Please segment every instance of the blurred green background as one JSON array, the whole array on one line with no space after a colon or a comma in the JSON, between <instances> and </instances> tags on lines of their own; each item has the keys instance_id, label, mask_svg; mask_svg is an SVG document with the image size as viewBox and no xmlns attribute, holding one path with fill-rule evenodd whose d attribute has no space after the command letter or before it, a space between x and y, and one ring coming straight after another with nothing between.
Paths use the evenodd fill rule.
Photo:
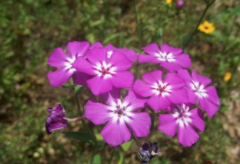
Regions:
<instances>
[{"instance_id":1,"label":"blurred green background","mask_svg":"<svg viewBox=\"0 0 240 164\"><path fill-rule=\"evenodd\" d=\"M102 163L139 164L136 154L138 148L134 142L127 143L122 147L112 148L108 146L95 148L91 144L69 138L63 135L62 131L83 131L81 123L70 124L67 130L59 131L47 136L45 129L45 120L48 114L46 109L53 106L57 103L63 104L69 117L77 116L76 102L71 88L51 88L46 77L51 68L47 66L47 59L55 47L65 47L68 42L73 40L82 41L87 40L92 43L99 41L105 44L110 43L118 47L129 47L141 53L141 47L153 42L162 43L167 43L173 46L181 47L184 40L195 28L206 5L206 0L185 0L185 6L181 9L176 9L175 2L169 5L163 0L49 0L6 0L0 2L0 129L0 163L17 164L56 164L88 164L93 163L98 164ZM200 73L213 79L213 85L217 87L222 104L218 113L211 119L205 117L206 130L202 133L198 142L192 148L184 148L178 143L176 138L171 138L157 131L141 141L157 141L163 149L162 154L152 160L151 164L190 164L194 163L201 164L211 164L215 163L222 164L235 164L240 161L240 61L240 0L230 0L226 1L216 0L207 13L203 20L207 20L215 25L215 31L211 34L206 34L198 31L184 51L190 55L193 63L192 69L196 70ZM83 105L91 97L86 91L78 97ZM227 71L233 76L228 80L223 78ZM95 132L98 137L101 127L97 127ZM138 25L136 19L136 13L139 20ZM88 126L93 127L91 123L87 122Z\"/></svg>"}]
</instances>

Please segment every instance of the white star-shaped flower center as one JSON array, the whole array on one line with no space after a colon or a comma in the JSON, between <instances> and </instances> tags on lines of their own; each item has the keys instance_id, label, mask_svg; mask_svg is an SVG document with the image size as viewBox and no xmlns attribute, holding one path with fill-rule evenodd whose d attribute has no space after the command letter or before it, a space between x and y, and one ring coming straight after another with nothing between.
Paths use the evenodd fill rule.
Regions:
<instances>
[{"instance_id":1,"label":"white star-shaped flower center","mask_svg":"<svg viewBox=\"0 0 240 164\"><path fill-rule=\"evenodd\" d=\"M156 82L151 86L152 90L152 92L156 94L157 95L161 95L162 97L169 96L172 91L172 87L167 83L161 82L163 81L159 81L157 82Z\"/></svg>"},{"instance_id":2,"label":"white star-shaped flower center","mask_svg":"<svg viewBox=\"0 0 240 164\"><path fill-rule=\"evenodd\" d=\"M121 124L125 122L130 122L133 115L132 111L132 107L129 103L125 101L126 102L122 102L119 98L117 101L118 102L113 101L111 102L111 106L108 107L108 108L111 112L109 114L110 118L115 122L119 121L120 123Z\"/></svg>"},{"instance_id":3,"label":"white star-shaped flower center","mask_svg":"<svg viewBox=\"0 0 240 164\"><path fill-rule=\"evenodd\" d=\"M173 54L171 53L163 52L159 51L158 53L155 53L155 56L159 59L157 60L170 62L175 62L176 60Z\"/></svg>"},{"instance_id":4,"label":"white star-shaped flower center","mask_svg":"<svg viewBox=\"0 0 240 164\"><path fill-rule=\"evenodd\" d=\"M193 91L194 91L198 98L206 98L208 95L206 89L205 91L205 86L196 81L192 81L192 83L190 83L190 86Z\"/></svg>"},{"instance_id":5,"label":"white star-shaped flower center","mask_svg":"<svg viewBox=\"0 0 240 164\"><path fill-rule=\"evenodd\" d=\"M190 119L191 113L189 111L189 107L188 107L184 104L180 105L177 105L175 109L174 109L175 111L173 115L174 118L176 118L176 122L180 127L189 126L189 123L193 122L192 121L191 117Z\"/></svg>"},{"instance_id":6,"label":"white star-shaped flower center","mask_svg":"<svg viewBox=\"0 0 240 164\"><path fill-rule=\"evenodd\" d=\"M64 69L69 71L70 72L74 72L77 70L74 68L72 68L73 63L75 62L76 58L75 56L69 57L68 55L67 59L68 60L64 62Z\"/></svg>"},{"instance_id":7,"label":"white star-shaped flower center","mask_svg":"<svg viewBox=\"0 0 240 164\"><path fill-rule=\"evenodd\" d=\"M110 58L112 56L113 52L112 50L108 50L107 53L107 58Z\"/></svg>"},{"instance_id":8,"label":"white star-shaped flower center","mask_svg":"<svg viewBox=\"0 0 240 164\"><path fill-rule=\"evenodd\" d=\"M105 79L111 78L113 74L114 75L116 73L115 70L116 72L116 67L114 67L109 63L107 64L104 60L102 63L98 63L94 66L96 75L100 77L103 77Z\"/></svg>"}]
</instances>

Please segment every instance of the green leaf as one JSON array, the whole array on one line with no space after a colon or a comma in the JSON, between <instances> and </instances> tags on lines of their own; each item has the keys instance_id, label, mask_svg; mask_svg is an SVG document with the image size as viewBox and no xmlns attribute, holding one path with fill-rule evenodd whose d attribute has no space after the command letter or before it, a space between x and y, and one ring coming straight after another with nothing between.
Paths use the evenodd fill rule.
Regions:
<instances>
[{"instance_id":1,"label":"green leaf","mask_svg":"<svg viewBox=\"0 0 240 164\"><path fill-rule=\"evenodd\" d=\"M82 85L75 85L74 88L74 92L75 94L79 94L80 93L82 89Z\"/></svg>"},{"instance_id":2,"label":"green leaf","mask_svg":"<svg viewBox=\"0 0 240 164\"><path fill-rule=\"evenodd\" d=\"M102 141L103 139L102 135L98 133L96 135L97 140Z\"/></svg>"},{"instance_id":3,"label":"green leaf","mask_svg":"<svg viewBox=\"0 0 240 164\"><path fill-rule=\"evenodd\" d=\"M122 164L123 162L124 157L122 153L123 152L117 152L117 164Z\"/></svg>"},{"instance_id":4,"label":"green leaf","mask_svg":"<svg viewBox=\"0 0 240 164\"><path fill-rule=\"evenodd\" d=\"M130 140L130 141L123 144L121 146L124 151L128 151L131 146L132 142L132 140Z\"/></svg>"},{"instance_id":5,"label":"green leaf","mask_svg":"<svg viewBox=\"0 0 240 164\"><path fill-rule=\"evenodd\" d=\"M94 155L92 164L101 164L102 163L101 160L101 156L99 154L95 154L97 155Z\"/></svg>"},{"instance_id":6,"label":"green leaf","mask_svg":"<svg viewBox=\"0 0 240 164\"><path fill-rule=\"evenodd\" d=\"M63 132L66 137L73 138L81 141L84 142L92 144L94 144L94 141L91 135L87 133L75 132Z\"/></svg>"}]
</instances>

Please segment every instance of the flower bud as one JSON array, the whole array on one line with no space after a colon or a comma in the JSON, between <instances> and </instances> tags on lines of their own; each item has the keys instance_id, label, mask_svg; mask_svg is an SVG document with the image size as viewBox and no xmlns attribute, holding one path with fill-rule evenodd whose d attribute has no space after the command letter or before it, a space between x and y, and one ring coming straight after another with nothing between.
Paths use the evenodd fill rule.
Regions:
<instances>
[{"instance_id":1,"label":"flower bud","mask_svg":"<svg viewBox=\"0 0 240 164\"><path fill-rule=\"evenodd\" d=\"M177 0L176 2L176 6L179 10L180 9L184 6L185 3L184 0Z\"/></svg>"}]
</instances>

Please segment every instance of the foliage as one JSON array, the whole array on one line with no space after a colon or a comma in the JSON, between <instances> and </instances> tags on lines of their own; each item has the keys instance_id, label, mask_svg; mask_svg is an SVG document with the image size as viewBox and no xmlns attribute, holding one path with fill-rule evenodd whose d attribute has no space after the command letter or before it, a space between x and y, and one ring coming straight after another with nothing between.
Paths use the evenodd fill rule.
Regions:
<instances>
[{"instance_id":1,"label":"foliage","mask_svg":"<svg viewBox=\"0 0 240 164\"><path fill-rule=\"evenodd\" d=\"M105 163L110 160L114 163L136 163L137 159L135 155L138 148L134 142L115 149L112 155L113 148L107 146L102 143L96 150L84 139L77 140L69 139L59 132L55 132L50 136L45 135L44 123L47 115L46 108L61 101L65 107L73 110L68 115L73 115L77 113L75 102L72 87L65 88L51 89L46 78L49 69L46 65L47 58L53 49L58 46L64 47L69 40L87 40L91 42L101 41L105 44L109 42L119 47L127 46L133 48L139 48L153 42L161 43L165 42L175 46L182 46L182 42L189 34L196 25L205 7L205 1L187 1L183 9L177 10L174 5L166 5L165 1L151 0L140 0L136 1L137 12L139 17L140 33L137 33L136 12L134 8L134 1L120 0L113 1L109 0L74 0L70 1L64 0L43 0L39 1L29 0L9 0L1 2L0 9L0 61L1 65L0 78L0 125L1 129L0 136L0 163L65 163ZM238 143L236 139L229 138L228 134L223 129L225 113L228 109L228 103L234 99L229 96L230 90L239 90L240 83L239 79L240 39L239 35L240 25L240 4L237 0L223 1L218 1L210 8L204 19L213 22L217 30L210 35L199 32L195 35L189 45L185 48L185 52L190 54L194 64L194 68L203 74L211 77L221 96L222 106L219 113L207 125L205 133L201 135L201 139L194 147L187 149L180 146L177 141L169 138L159 132L140 141L155 140L162 145L164 154L160 157L153 159L152 164L189 163L229 163L228 146ZM229 83L222 80L226 71L232 72L233 76ZM85 95L78 96L82 105L91 96L85 91ZM72 124L70 128L75 131L81 131L82 127ZM148 68L148 64L140 68L140 71ZM99 134L100 128L93 132ZM139 38L142 38L142 44L139 43ZM98 141L102 141L101 137L97 137ZM89 121L88 126L93 126Z\"/></svg>"}]
</instances>

